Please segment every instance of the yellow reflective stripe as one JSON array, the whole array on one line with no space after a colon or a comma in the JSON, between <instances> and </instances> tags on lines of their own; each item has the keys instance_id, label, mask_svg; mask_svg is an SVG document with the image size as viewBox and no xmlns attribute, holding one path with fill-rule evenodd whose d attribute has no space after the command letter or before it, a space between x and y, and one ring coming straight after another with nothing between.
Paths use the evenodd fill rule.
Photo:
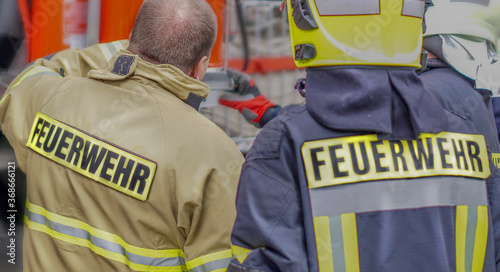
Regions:
<instances>
[{"instance_id":1,"label":"yellow reflective stripe","mask_svg":"<svg viewBox=\"0 0 500 272\"><path fill-rule=\"evenodd\" d=\"M475 236L474 251L472 265L472 271L483 271L483 268L486 250L488 231L488 206L478 206L477 224Z\"/></svg>"},{"instance_id":2,"label":"yellow reflective stripe","mask_svg":"<svg viewBox=\"0 0 500 272\"><path fill-rule=\"evenodd\" d=\"M334 270L333 265L332 248L330 230L329 216L322 216L313 218L315 232L317 251L319 267L319 272L333 272Z\"/></svg>"},{"instance_id":3,"label":"yellow reflective stripe","mask_svg":"<svg viewBox=\"0 0 500 272\"><path fill-rule=\"evenodd\" d=\"M23 81L28 78L31 77L35 76L41 73L44 73L45 75L49 74L50 75L57 76L61 77L62 76L53 70L46 67L40 66L36 66L31 69L18 80L13 86L9 88L9 90L12 89L17 86Z\"/></svg>"},{"instance_id":4,"label":"yellow reflective stripe","mask_svg":"<svg viewBox=\"0 0 500 272\"><path fill-rule=\"evenodd\" d=\"M179 249L158 250L146 249L128 244L119 236L94 228L82 221L62 216L48 211L42 207L33 204L28 201L26 203L26 208L30 211L44 216L51 221L79 229L85 230L94 236L120 245L130 253L153 258L165 258L180 257L184 258L184 253ZM63 240L72 243L88 247L95 252L99 254L102 249L95 247L88 240L70 236L54 231L47 226L32 222L25 216L28 226L37 230L45 232L55 238ZM106 251L103 256L108 257L108 253L113 257L112 259L118 258L122 261L125 256Z\"/></svg>"},{"instance_id":5,"label":"yellow reflective stripe","mask_svg":"<svg viewBox=\"0 0 500 272\"><path fill-rule=\"evenodd\" d=\"M353 272L360 271L359 262L358 237L357 233L357 229L356 214L354 213L347 214L341 214L344 246L345 262L346 267L346 271Z\"/></svg>"},{"instance_id":6,"label":"yellow reflective stripe","mask_svg":"<svg viewBox=\"0 0 500 272\"><path fill-rule=\"evenodd\" d=\"M143 265L132 263L123 255L105 250L94 245L88 240L80 238L73 237L68 235L62 234L56 231L51 230L48 226L42 224L31 222L27 216L24 217L25 220L24 223L31 229L45 233L56 239L60 240L77 245L86 247L88 248L97 254L112 260L120 262L125 264L134 270L139 271L182 271L182 266L172 267L158 267Z\"/></svg>"},{"instance_id":7,"label":"yellow reflective stripe","mask_svg":"<svg viewBox=\"0 0 500 272\"><path fill-rule=\"evenodd\" d=\"M231 247L233 257L234 256L236 256L237 260L242 264L246 259L251 252L253 250L233 245Z\"/></svg>"},{"instance_id":8,"label":"yellow reflective stripe","mask_svg":"<svg viewBox=\"0 0 500 272\"><path fill-rule=\"evenodd\" d=\"M227 249L229 250L225 250L210 254L204 255L202 256L187 262L186 267L190 270L200 266L202 266L208 263L225 259L231 259L233 255L231 249Z\"/></svg>"},{"instance_id":9,"label":"yellow reflective stripe","mask_svg":"<svg viewBox=\"0 0 500 272\"><path fill-rule=\"evenodd\" d=\"M20 84L26 79L31 77L38 76L46 75L62 77L61 75L54 71L46 67L40 66L36 66L32 68L25 74L13 85L9 88L7 90L4 94L2 98L0 99L0 103L4 102L5 98L6 99L7 95L10 91L11 90Z\"/></svg>"},{"instance_id":10,"label":"yellow reflective stripe","mask_svg":"<svg viewBox=\"0 0 500 272\"><path fill-rule=\"evenodd\" d=\"M456 272L465 272L465 252L466 238L467 220L468 206L457 206L456 211L456 238L455 236L456 242Z\"/></svg>"},{"instance_id":11,"label":"yellow reflective stripe","mask_svg":"<svg viewBox=\"0 0 500 272\"><path fill-rule=\"evenodd\" d=\"M112 57L113 56L111 52L107 46L105 45L107 44L100 44L98 45L100 49L107 61L109 61Z\"/></svg>"}]
</instances>

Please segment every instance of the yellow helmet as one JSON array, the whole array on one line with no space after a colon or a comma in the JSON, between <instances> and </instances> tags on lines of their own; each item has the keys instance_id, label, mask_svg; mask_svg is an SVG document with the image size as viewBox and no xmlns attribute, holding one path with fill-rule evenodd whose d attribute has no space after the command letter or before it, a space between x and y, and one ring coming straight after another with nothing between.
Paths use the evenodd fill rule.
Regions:
<instances>
[{"instance_id":1,"label":"yellow helmet","mask_svg":"<svg viewBox=\"0 0 500 272\"><path fill-rule=\"evenodd\" d=\"M448 34L463 35L471 37L481 38L490 42L496 50L499 48L500 24L500 0L432 0L432 4L428 8L425 14L426 30L424 36L428 36L440 34Z\"/></svg>"},{"instance_id":2,"label":"yellow helmet","mask_svg":"<svg viewBox=\"0 0 500 272\"><path fill-rule=\"evenodd\" d=\"M295 63L299 67L325 66L336 65L368 65L420 67L420 59L422 43L422 19L424 12L424 0L286 0L291 39Z\"/></svg>"}]
</instances>

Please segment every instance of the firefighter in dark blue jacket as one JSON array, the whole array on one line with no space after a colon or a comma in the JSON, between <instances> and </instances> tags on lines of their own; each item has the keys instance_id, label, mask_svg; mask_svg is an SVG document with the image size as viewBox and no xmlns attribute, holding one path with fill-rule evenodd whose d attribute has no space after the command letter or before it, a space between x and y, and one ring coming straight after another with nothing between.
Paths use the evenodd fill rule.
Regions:
<instances>
[{"instance_id":1,"label":"firefighter in dark blue jacket","mask_svg":"<svg viewBox=\"0 0 500 272\"><path fill-rule=\"evenodd\" d=\"M427 68L420 75L426 89L438 99L444 107L471 120L480 133L484 135L490 151L496 153L500 152L491 99L491 95L500 96L500 58L496 50L500 45L500 0L466 0L460 1L446 0L426 0L425 29L423 43L423 48L431 53L426 63Z\"/></svg>"},{"instance_id":2,"label":"firefighter in dark blue jacket","mask_svg":"<svg viewBox=\"0 0 500 272\"><path fill-rule=\"evenodd\" d=\"M349 5L341 1L286 0L292 45L297 66L307 67L306 90L306 105L283 111L263 128L246 158L237 195L237 217L232 235L233 252L235 256L227 271L495 271L499 261L500 225L499 170L494 166L484 138L476 129L471 121L444 108L436 98L427 92L415 71L419 66L422 35L423 2L403 0L356 1Z\"/></svg>"}]
</instances>

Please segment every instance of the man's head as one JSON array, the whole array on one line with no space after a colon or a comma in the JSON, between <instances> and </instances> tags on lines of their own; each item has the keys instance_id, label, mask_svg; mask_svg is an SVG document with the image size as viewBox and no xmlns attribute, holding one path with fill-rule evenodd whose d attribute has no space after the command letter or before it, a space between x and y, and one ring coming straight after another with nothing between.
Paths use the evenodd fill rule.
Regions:
<instances>
[{"instance_id":1,"label":"man's head","mask_svg":"<svg viewBox=\"0 0 500 272\"><path fill-rule=\"evenodd\" d=\"M142 5L138 13L134 27L131 34L129 50L138 55L143 59L154 64L170 64L177 67L190 76L201 80L205 73L212 48L216 39L217 29L216 16L208 3L203 0L146 0Z\"/></svg>"},{"instance_id":2,"label":"man's head","mask_svg":"<svg viewBox=\"0 0 500 272\"><path fill-rule=\"evenodd\" d=\"M290 26L290 31L296 66L303 67L339 65L371 65L420 67L422 29L422 19L424 11L424 2L413 0L354 0L350 1L338 0L287 0L287 10Z\"/></svg>"}]
</instances>

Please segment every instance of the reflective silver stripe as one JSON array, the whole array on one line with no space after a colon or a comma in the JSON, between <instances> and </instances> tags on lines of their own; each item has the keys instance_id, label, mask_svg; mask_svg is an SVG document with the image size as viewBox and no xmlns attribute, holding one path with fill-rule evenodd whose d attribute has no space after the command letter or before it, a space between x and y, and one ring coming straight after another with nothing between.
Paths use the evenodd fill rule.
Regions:
<instances>
[{"instance_id":1,"label":"reflective silver stripe","mask_svg":"<svg viewBox=\"0 0 500 272\"><path fill-rule=\"evenodd\" d=\"M353 213L388 210L418 208L422 207L463 205L474 206L487 206L487 197L485 180L459 177L438 177L436 178L428 178L397 180L364 182L353 184L310 189L313 217L324 216L334 216L346 213Z\"/></svg>"},{"instance_id":2,"label":"reflective silver stripe","mask_svg":"<svg viewBox=\"0 0 500 272\"><path fill-rule=\"evenodd\" d=\"M322 16L350 15L361 15L380 14L380 4L379 0L360 0L356 1L348 0L315 0L316 5L318 9L319 14Z\"/></svg>"},{"instance_id":3,"label":"reflective silver stripe","mask_svg":"<svg viewBox=\"0 0 500 272\"><path fill-rule=\"evenodd\" d=\"M108 47L104 44L100 44L98 45L101 50L101 51L108 62L111 59L112 55Z\"/></svg>"},{"instance_id":4,"label":"reflective silver stripe","mask_svg":"<svg viewBox=\"0 0 500 272\"><path fill-rule=\"evenodd\" d=\"M112 42L112 43L115 47L117 51L118 51L124 48L121 42L119 41L114 41L116 42Z\"/></svg>"},{"instance_id":5,"label":"reflective silver stripe","mask_svg":"<svg viewBox=\"0 0 500 272\"><path fill-rule=\"evenodd\" d=\"M334 271L346 271L344 247L341 216L333 216L329 217L330 225L330 231L331 243Z\"/></svg>"},{"instance_id":6,"label":"reflective silver stripe","mask_svg":"<svg viewBox=\"0 0 500 272\"><path fill-rule=\"evenodd\" d=\"M107 46L112 56L113 55L117 52L117 49L113 43L106 43L105 45Z\"/></svg>"},{"instance_id":7,"label":"reflective silver stripe","mask_svg":"<svg viewBox=\"0 0 500 272\"><path fill-rule=\"evenodd\" d=\"M38 76L43 76L48 75L53 76L57 76L61 77L61 75L54 71L43 71L45 72L40 72L36 74L26 77L24 80L26 80L26 79Z\"/></svg>"},{"instance_id":8,"label":"reflective silver stripe","mask_svg":"<svg viewBox=\"0 0 500 272\"><path fill-rule=\"evenodd\" d=\"M133 254L117 243L111 242L95 236L85 230L69 226L52 221L42 214L38 214L26 209L25 214L31 222L41 224L46 226L52 230L61 234L67 235L72 237L84 239L89 241L95 246L105 250L125 256L130 262L141 265L160 267L167 267L180 266L185 264L184 258L180 257L162 258L155 258Z\"/></svg>"},{"instance_id":9,"label":"reflective silver stripe","mask_svg":"<svg viewBox=\"0 0 500 272\"><path fill-rule=\"evenodd\" d=\"M478 211L477 207L468 207L467 219L466 236L465 242L466 240L465 249L465 271L473 271L472 266L473 262L474 248L476 236L476 230L478 215Z\"/></svg>"},{"instance_id":10,"label":"reflective silver stripe","mask_svg":"<svg viewBox=\"0 0 500 272\"><path fill-rule=\"evenodd\" d=\"M458 2L472 3L484 6L489 6L491 1L489 0L450 0L451 3Z\"/></svg>"},{"instance_id":11,"label":"reflective silver stripe","mask_svg":"<svg viewBox=\"0 0 500 272\"><path fill-rule=\"evenodd\" d=\"M206 263L196 267L189 269L189 272L205 272L210 271L227 268L232 258L225 258L227 259L222 259Z\"/></svg>"},{"instance_id":12,"label":"reflective silver stripe","mask_svg":"<svg viewBox=\"0 0 500 272\"><path fill-rule=\"evenodd\" d=\"M422 18L423 18L424 12L425 4L423 0L404 0L403 3L402 15L407 16Z\"/></svg>"}]
</instances>

